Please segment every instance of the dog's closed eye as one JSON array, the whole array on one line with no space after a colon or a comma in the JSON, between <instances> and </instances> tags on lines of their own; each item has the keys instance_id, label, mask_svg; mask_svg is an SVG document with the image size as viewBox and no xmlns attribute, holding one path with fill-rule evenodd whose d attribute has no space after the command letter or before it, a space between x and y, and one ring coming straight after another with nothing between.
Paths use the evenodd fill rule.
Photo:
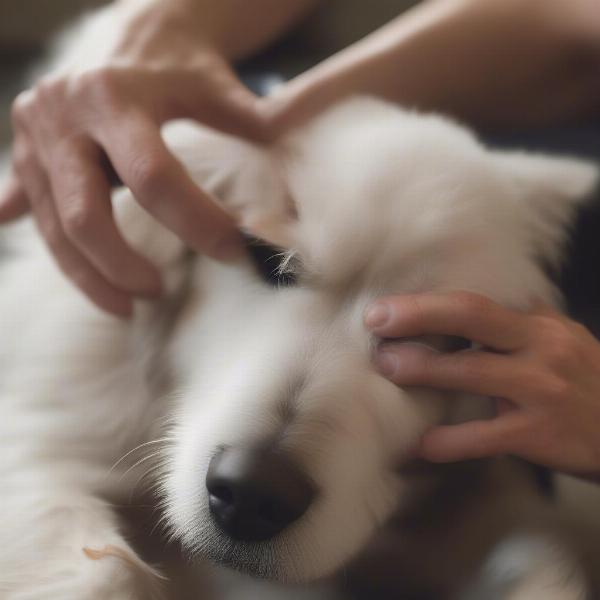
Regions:
<instances>
[{"instance_id":1,"label":"dog's closed eye","mask_svg":"<svg viewBox=\"0 0 600 600\"><path fill-rule=\"evenodd\" d=\"M285 251L272 245L265 241L245 234L247 250L259 274L264 282L274 287L289 286L297 285L297 274L294 262Z\"/></svg>"}]
</instances>

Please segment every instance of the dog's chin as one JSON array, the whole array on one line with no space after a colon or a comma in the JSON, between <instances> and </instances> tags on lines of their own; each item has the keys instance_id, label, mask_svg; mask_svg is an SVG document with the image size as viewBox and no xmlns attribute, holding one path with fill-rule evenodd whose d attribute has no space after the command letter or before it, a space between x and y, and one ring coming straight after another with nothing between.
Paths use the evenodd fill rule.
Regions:
<instances>
[{"instance_id":1,"label":"dog's chin","mask_svg":"<svg viewBox=\"0 0 600 600\"><path fill-rule=\"evenodd\" d=\"M210 543L201 554L202 557L218 565L232 569L255 578L276 581L286 581L290 580L285 576L285 569L282 569L278 561L273 557L269 543L257 544L240 543L224 537Z\"/></svg>"},{"instance_id":2,"label":"dog's chin","mask_svg":"<svg viewBox=\"0 0 600 600\"><path fill-rule=\"evenodd\" d=\"M235 540L222 531L207 513L193 534L184 535L181 540L183 548L192 560L206 560L255 578L289 584L304 584L324 579L333 574L348 557L339 555L339 562L330 554L325 560L319 560L310 549L310 544L302 544L294 531L282 533L271 540L262 542L248 542Z\"/></svg>"},{"instance_id":3,"label":"dog's chin","mask_svg":"<svg viewBox=\"0 0 600 600\"><path fill-rule=\"evenodd\" d=\"M286 583L305 583L319 578L319 574L310 571L299 557L291 557L286 549L285 534L267 542L245 542L232 539L211 522L207 522L199 533L200 538L189 549L194 556L237 571L255 578Z\"/></svg>"}]
</instances>

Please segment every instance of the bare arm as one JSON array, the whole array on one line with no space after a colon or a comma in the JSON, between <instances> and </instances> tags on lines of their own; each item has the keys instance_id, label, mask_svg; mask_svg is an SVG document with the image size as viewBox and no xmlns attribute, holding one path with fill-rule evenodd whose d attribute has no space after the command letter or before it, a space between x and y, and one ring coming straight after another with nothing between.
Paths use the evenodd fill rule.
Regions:
<instances>
[{"instance_id":1,"label":"bare arm","mask_svg":"<svg viewBox=\"0 0 600 600\"><path fill-rule=\"evenodd\" d=\"M600 110L600 12L596 0L429 0L403 15L358 43L330 58L290 83L271 105L276 129L284 129L316 113L343 96L359 92L375 94L403 104L448 112L474 123L490 127L501 126L539 125Z\"/></svg>"}]
</instances>

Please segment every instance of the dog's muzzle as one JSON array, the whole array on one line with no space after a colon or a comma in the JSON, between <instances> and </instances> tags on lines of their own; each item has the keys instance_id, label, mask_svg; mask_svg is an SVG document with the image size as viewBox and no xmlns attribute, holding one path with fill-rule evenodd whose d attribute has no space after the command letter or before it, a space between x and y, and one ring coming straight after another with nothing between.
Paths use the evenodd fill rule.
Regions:
<instances>
[{"instance_id":1,"label":"dog's muzzle","mask_svg":"<svg viewBox=\"0 0 600 600\"><path fill-rule=\"evenodd\" d=\"M315 497L315 487L299 468L281 453L271 449L224 448L211 460L206 480L211 515L221 530L232 539L247 542L253 542L269 540L282 531L304 514Z\"/></svg>"}]
</instances>

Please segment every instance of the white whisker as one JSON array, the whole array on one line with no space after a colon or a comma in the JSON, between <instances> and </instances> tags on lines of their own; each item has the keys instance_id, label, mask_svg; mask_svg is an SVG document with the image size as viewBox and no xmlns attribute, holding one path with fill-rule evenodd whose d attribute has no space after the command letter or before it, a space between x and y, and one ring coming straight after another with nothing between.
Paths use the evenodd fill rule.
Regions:
<instances>
[{"instance_id":1,"label":"white whisker","mask_svg":"<svg viewBox=\"0 0 600 600\"><path fill-rule=\"evenodd\" d=\"M116 461L110 468L109 473L111 473L125 460L134 453L138 451L147 446L162 443L170 442L174 441L173 438L168 437L164 437L154 440L148 441L137 446L129 451Z\"/></svg>"}]
</instances>

